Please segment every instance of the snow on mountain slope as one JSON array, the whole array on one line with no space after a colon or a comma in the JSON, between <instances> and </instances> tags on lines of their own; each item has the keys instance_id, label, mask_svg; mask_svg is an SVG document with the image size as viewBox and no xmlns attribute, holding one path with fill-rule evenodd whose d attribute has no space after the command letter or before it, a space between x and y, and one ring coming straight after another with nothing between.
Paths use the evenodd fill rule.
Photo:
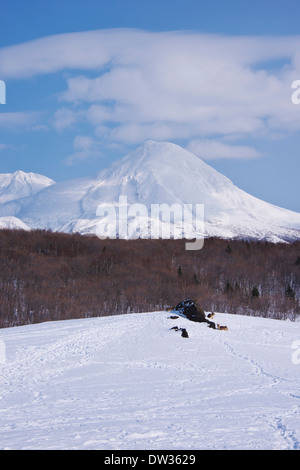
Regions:
<instances>
[{"instance_id":1,"label":"snow on mountain slope","mask_svg":"<svg viewBox=\"0 0 300 470\"><path fill-rule=\"evenodd\" d=\"M30 231L31 229L29 226L22 221L16 217L12 216L8 216L6 217L0 217L0 229L4 229L21 230Z\"/></svg>"},{"instance_id":2,"label":"snow on mountain slope","mask_svg":"<svg viewBox=\"0 0 300 470\"><path fill-rule=\"evenodd\" d=\"M54 231L65 231L64 226L73 221L81 218L82 214L82 200L88 190L95 180L91 178L82 178L59 183L48 187L31 197L28 203L20 212L18 216L33 228L39 228L50 229Z\"/></svg>"},{"instance_id":3,"label":"snow on mountain slope","mask_svg":"<svg viewBox=\"0 0 300 470\"><path fill-rule=\"evenodd\" d=\"M37 193L48 186L55 184L53 180L45 176L33 173L26 173L22 171L17 171L11 174L0 174L0 216L16 216L24 204L28 203L27 198Z\"/></svg>"},{"instance_id":4,"label":"snow on mountain slope","mask_svg":"<svg viewBox=\"0 0 300 470\"><path fill-rule=\"evenodd\" d=\"M145 205L150 215L151 204L184 204L204 204L205 224L205 236L236 237L251 237L261 239L265 238L277 241L281 238L300 238L300 214L280 208L260 200L248 194L237 187L227 178L215 170L193 154L175 144L147 141L145 144L101 173L98 179L82 201L86 219L92 219L96 212L99 201L109 203L119 201L120 195L126 195L128 199L128 204L141 203ZM187 238L193 238L195 230L187 234ZM148 238L146 229L145 238Z\"/></svg>"},{"instance_id":5,"label":"snow on mountain slope","mask_svg":"<svg viewBox=\"0 0 300 470\"><path fill-rule=\"evenodd\" d=\"M165 311L98 318L44 323L0 330L0 338L5 354L0 362L0 448L5 449L150 449L190 450L205 449L300 449L299 343L300 323L217 313L214 321L229 327L228 332L213 330L202 323L194 323L182 318L171 320ZM190 338L182 338L180 333L170 329L175 325L187 329Z\"/></svg>"},{"instance_id":6,"label":"snow on mountain slope","mask_svg":"<svg viewBox=\"0 0 300 470\"><path fill-rule=\"evenodd\" d=\"M1 204L13 201L20 198L27 197L38 192L42 189L55 183L54 181L42 175L37 174L33 173L26 173L22 171L16 171L15 173L9 174L0 174L0 202Z\"/></svg>"},{"instance_id":7,"label":"snow on mountain slope","mask_svg":"<svg viewBox=\"0 0 300 470\"><path fill-rule=\"evenodd\" d=\"M69 181L49 186L26 200L21 209L11 214L6 213L1 215L16 215L32 228L46 228L58 231L100 234L106 222L105 236L119 236L123 238L150 238L149 229L156 219L151 212L152 205L166 204L170 207L175 204L182 208L182 215L184 205L190 204L194 211L196 206L203 205L205 218L204 235L227 238L246 238L263 239L274 241L300 239L300 214L269 204L250 195L240 189L229 180L190 152L174 144L148 141L139 148L101 172L95 177ZM137 212L124 221L119 217L120 199L123 195L127 197L128 208L138 203L146 208L147 213L142 219ZM186 224L178 238L201 238L204 233L201 224L195 230L196 220L194 216L192 225ZM108 217L99 217L98 206L114 208L116 214L117 230ZM173 220L164 222L164 226L170 229L163 233L173 234Z\"/></svg>"}]
</instances>

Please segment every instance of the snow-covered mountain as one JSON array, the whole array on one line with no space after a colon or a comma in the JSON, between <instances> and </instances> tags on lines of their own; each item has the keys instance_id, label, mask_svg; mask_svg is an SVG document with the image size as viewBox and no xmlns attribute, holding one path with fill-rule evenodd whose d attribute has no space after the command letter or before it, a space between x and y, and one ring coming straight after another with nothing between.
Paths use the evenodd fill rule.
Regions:
<instances>
[{"instance_id":1,"label":"snow-covered mountain","mask_svg":"<svg viewBox=\"0 0 300 470\"><path fill-rule=\"evenodd\" d=\"M0 449L92 450L103 449L111 454L113 450L165 449L176 450L293 450L300 449L299 391L300 323L218 313L213 320L228 327L228 331L213 330L204 323L195 323L183 318L171 320L167 311L44 323L0 330ZM171 330L174 325L187 330L189 338L182 338L180 331Z\"/></svg>"},{"instance_id":2,"label":"snow-covered mountain","mask_svg":"<svg viewBox=\"0 0 300 470\"><path fill-rule=\"evenodd\" d=\"M11 174L0 174L0 204L4 204L24 198L35 194L46 187L55 184L53 180L45 176L30 172L29 174L19 170Z\"/></svg>"},{"instance_id":3,"label":"snow-covered mountain","mask_svg":"<svg viewBox=\"0 0 300 470\"><path fill-rule=\"evenodd\" d=\"M3 216L5 217L0 217L0 229L4 229L21 230L30 231L31 229L30 227L18 218L13 216Z\"/></svg>"},{"instance_id":4,"label":"snow-covered mountain","mask_svg":"<svg viewBox=\"0 0 300 470\"><path fill-rule=\"evenodd\" d=\"M15 215L32 228L44 228L57 231L104 234L104 236L118 236L122 238L156 238L156 232L150 230L155 225L156 215L152 211L152 206L166 204L170 209L174 204L182 208L182 220L185 213L190 214L189 223L185 223L182 232L178 220L165 220L162 225L166 231L157 234L163 237L165 233L173 234L174 226L176 238L201 238L203 234L203 225L197 223L196 215L197 207L204 206L204 235L228 238L244 238L263 239L273 241L300 239L300 214L269 204L250 195L237 187L228 179L190 152L174 144L148 141L146 143L94 177L73 180L56 184L49 184L17 205L18 199L14 200L13 211L9 213L7 203L0 205L0 215ZM126 197L126 217L124 220L124 210L122 197ZM116 224L112 224L111 213L116 213ZM137 211L143 207L148 213ZM1 193L5 199L5 188Z\"/></svg>"},{"instance_id":5,"label":"snow-covered mountain","mask_svg":"<svg viewBox=\"0 0 300 470\"><path fill-rule=\"evenodd\" d=\"M43 189L55 183L52 179L42 175L33 173L26 173L22 171L17 171L11 174L0 174L0 228L8 228L31 229L27 225L17 217L16 217L23 207L27 205L30 197L34 195Z\"/></svg>"}]
</instances>

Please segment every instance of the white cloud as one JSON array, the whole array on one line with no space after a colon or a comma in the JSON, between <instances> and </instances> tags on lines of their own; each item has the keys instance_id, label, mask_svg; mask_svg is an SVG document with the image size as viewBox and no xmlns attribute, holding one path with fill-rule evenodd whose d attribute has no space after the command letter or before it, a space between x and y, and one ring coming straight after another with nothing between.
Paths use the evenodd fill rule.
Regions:
<instances>
[{"instance_id":1,"label":"white cloud","mask_svg":"<svg viewBox=\"0 0 300 470\"><path fill-rule=\"evenodd\" d=\"M189 150L196 155L205 160L222 159L241 159L243 160L257 158L262 155L255 149L249 146L234 146L217 141L211 140L193 140L189 142L188 149Z\"/></svg>"},{"instance_id":2,"label":"white cloud","mask_svg":"<svg viewBox=\"0 0 300 470\"><path fill-rule=\"evenodd\" d=\"M108 47L110 32L97 31L99 32L87 32L56 35L38 39L22 44L2 48L0 51L0 75L5 78L15 78L30 77L39 74L46 74L55 72L66 69L89 69L102 66L109 61L111 52ZM101 43L105 38L105 43L102 48Z\"/></svg>"},{"instance_id":3,"label":"white cloud","mask_svg":"<svg viewBox=\"0 0 300 470\"><path fill-rule=\"evenodd\" d=\"M52 120L52 125L56 130L61 131L67 128L69 128L73 126L77 121L77 117L75 112L68 108L64 107L60 108L56 111Z\"/></svg>"},{"instance_id":4,"label":"white cloud","mask_svg":"<svg viewBox=\"0 0 300 470\"><path fill-rule=\"evenodd\" d=\"M300 77L300 36L286 37L230 37L183 32L154 33L126 29L85 32L59 35L40 39L19 45L0 49L0 76L17 78L69 70L65 90L60 90L59 98L63 106L56 112L52 123L54 128L61 131L83 122L89 123L98 136L106 140L108 145L123 142L132 144L139 143L146 138L166 140L186 139L203 152L209 141L211 155L222 154L233 158L253 158L259 155L253 148L245 146L234 147L216 142L215 136L226 138L232 135L249 138L263 134L267 135L300 130L299 108L291 103L291 83Z\"/></svg>"},{"instance_id":5,"label":"white cloud","mask_svg":"<svg viewBox=\"0 0 300 470\"><path fill-rule=\"evenodd\" d=\"M92 138L88 136L77 135L74 140L73 145L75 152L67 157L64 161L65 164L69 166L94 158L103 156L102 152L99 150L100 144Z\"/></svg>"},{"instance_id":6,"label":"white cloud","mask_svg":"<svg viewBox=\"0 0 300 470\"><path fill-rule=\"evenodd\" d=\"M26 127L28 128L36 123L40 117L40 113L34 112L7 112L9 113L3 112L5 113L0 113L0 127L11 128L22 127Z\"/></svg>"}]
</instances>

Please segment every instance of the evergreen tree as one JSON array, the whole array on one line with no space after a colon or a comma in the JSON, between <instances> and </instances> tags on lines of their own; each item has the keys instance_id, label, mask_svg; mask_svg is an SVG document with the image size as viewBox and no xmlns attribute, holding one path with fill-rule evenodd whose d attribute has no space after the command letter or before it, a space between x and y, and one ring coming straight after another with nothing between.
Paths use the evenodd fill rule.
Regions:
<instances>
[{"instance_id":1,"label":"evergreen tree","mask_svg":"<svg viewBox=\"0 0 300 470\"><path fill-rule=\"evenodd\" d=\"M295 262L295 266L300 266L300 256L298 256Z\"/></svg>"},{"instance_id":2,"label":"evergreen tree","mask_svg":"<svg viewBox=\"0 0 300 470\"><path fill-rule=\"evenodd\" d=\"M224 289L225 293L229 295L230 294L233 292L233 288L230 282L228 280L227 282Z\"/></svg>"},{"instance_id":3,"label":"evergreen tree","mask_svg":"<svg viewBox=\"0 0 300 470\"><path fill-rule=\"evenodd\" d=\"M295 292L291 286L290 284L289 284L285 291L285 293L286 297L291 299L294 300L295 300Z\"/></svg>"},{"instance_id":4,"label":"evergreen tree","mask_svg":"<svg viewBox=\"0 0 300 470\"><path fill-rule=\"evenodd\" d=\"M259 291L257 287L255 286L254 286L251 293L252 297L259 297Z\"/></svg>"}]
</instances>

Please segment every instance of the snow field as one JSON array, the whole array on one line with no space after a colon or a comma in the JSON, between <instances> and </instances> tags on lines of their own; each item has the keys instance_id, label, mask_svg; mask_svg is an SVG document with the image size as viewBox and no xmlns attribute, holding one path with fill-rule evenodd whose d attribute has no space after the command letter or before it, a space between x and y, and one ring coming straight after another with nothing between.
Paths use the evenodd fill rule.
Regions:
<instances>
[{"instance_id":1,"label":"snow field","mask_svg":"<svg viewBox=\"0 0 300 470\"><path fill-rule=\"evenodd\" d=\"M0 364L0 449L136 449L168 449L172 450L223 449L300 449L300 389L299 384L300 366L292 362L292 344L300 338L300 322L295 323L217 313L214 322L229 326L229 332L212 330L205 324L194 323L181 317L171 321L168 311L87 319L52 322L0 330L0 340L5 343L6 361ZM187 329L190 338L182 338L180 332L169 329L175 325Z\"/></svg>"}]
</instances>

